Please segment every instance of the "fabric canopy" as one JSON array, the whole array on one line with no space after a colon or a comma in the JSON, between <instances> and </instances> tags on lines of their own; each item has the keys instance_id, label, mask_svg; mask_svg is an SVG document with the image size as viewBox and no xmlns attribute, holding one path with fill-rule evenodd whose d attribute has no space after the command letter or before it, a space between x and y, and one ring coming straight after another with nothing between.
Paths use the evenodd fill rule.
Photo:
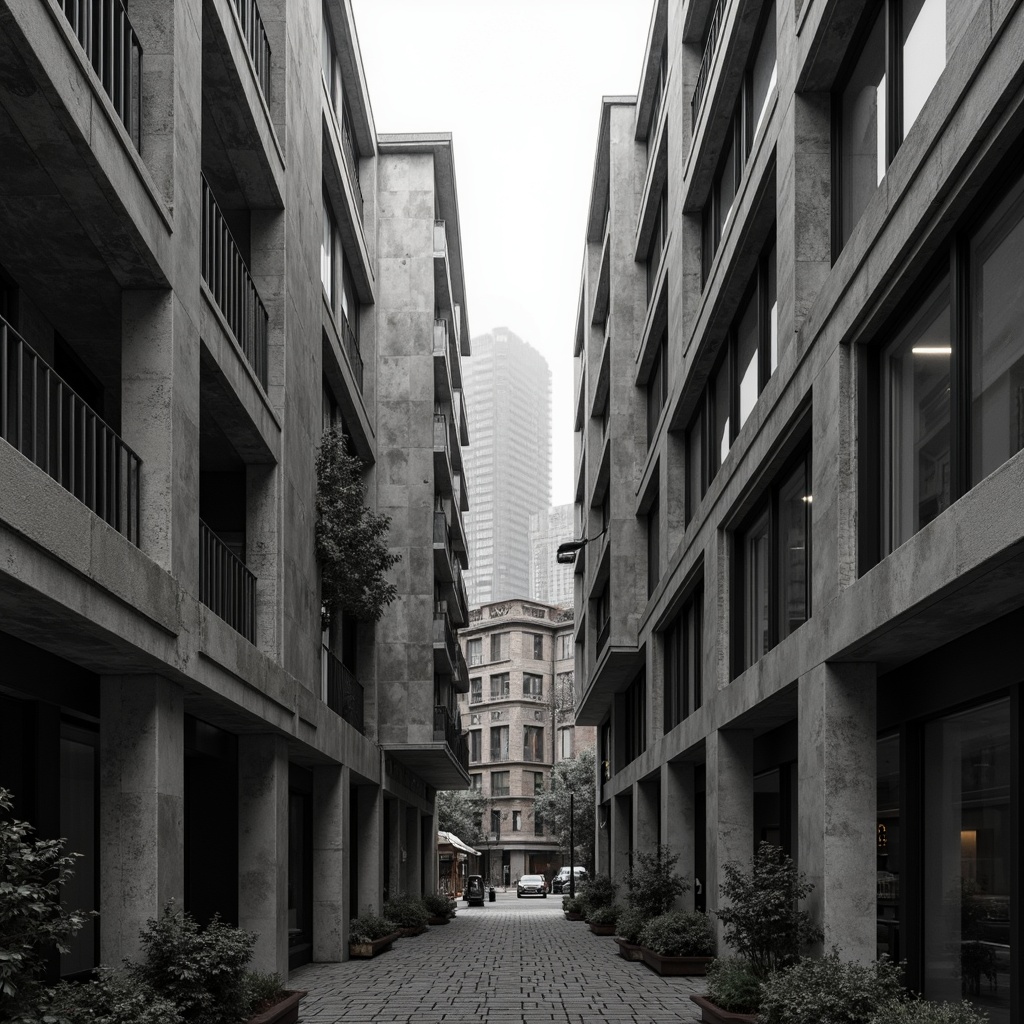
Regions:
<instances>
[{"instance_id":1,"label":"fabric canopy","mask_svg":"<svg viewBox=\"0 0 1024 1024\"><path fill-rule=\"evenodd\" d=\"M438 831L438 842L450 844L454 848L476 856L480 856L479 852L466 844L458 837L455 834L443 831Z\"/></svg>"}]
</instances>

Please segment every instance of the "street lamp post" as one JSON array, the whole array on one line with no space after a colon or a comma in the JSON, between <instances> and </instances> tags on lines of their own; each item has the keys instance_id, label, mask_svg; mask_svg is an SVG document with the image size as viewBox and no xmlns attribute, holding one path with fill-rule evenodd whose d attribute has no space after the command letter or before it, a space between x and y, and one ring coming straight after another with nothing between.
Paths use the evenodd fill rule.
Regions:
<instances>
[{"instance_id":1,"label":"street lamp post","mask_svg":"<svg viewBox=\"0 0 1024 1024\"><path fill-rule=\"evenodd\" d=\"M570 790L570 885L570 898L575 900L575 891L574 836L574 793Z\"/></svg>"}]
</instances>

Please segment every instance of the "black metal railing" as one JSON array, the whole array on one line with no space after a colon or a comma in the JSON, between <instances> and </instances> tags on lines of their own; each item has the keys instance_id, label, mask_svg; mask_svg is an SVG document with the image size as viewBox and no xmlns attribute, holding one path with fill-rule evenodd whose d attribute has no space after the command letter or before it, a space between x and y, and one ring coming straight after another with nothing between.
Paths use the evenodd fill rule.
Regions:
<instances>
[{"instance_id":1,"label":"black metal railing","mask_svg":"<svg viewBox=\"0 0 1024 1024\"><path fill-rule=\"evenodd\" d=\"M204 175L202 179L202 221L201 272L245 357L263 387L267 386L267 346L269 318L249 271Z\"/></svg>"},{"instance_id":2,"label":"black metal railing","mask_svg":"<svg viewBox=\"0 0 1024 1024\"><path fill-rule=\"evenodd\" d=\"M355 676L327 647L323 646L323 662L326 687L327 704L331 709L360 732L364 734L364 689Z\"/></svg>"},{"instance_id":3,"label":"black metal railing","mask_svg":"<svg viewBox=\"0 0 1024 1024\"><path fill-rule=\"evenodd\" d=\"M349 178L357 197L357 211L362 221L363 215L364 200L359 178L359 162L355 150L347 117L343 113L341 127L341 136L342 148Z\"/></svg>"},{"instance_id":4,"label":"black metal railing","mask_svg":"<svg viewBox=\"0 0 1024 1024\"><path fill-rule=\"evenodd\" d=\"M204 522L200 519L200 601L251 643L255 643L256 631L256 578L247 567Z\"/></svg>"},{"instance_id":5,"label":"black metal railing","mask_svg":"<svg viewBox=\"0 0 1024 1024\"><path fill-rule=\"evenodd\" d=\"M141 150L141 80L142 46L129 18L122 0L57 0L65 16L137 150Z\"/></svg>"},{"instance_id":6,"label":"black metal railing","mask_svg":"<svg viewBox=\"0 0 1024 1024\"><path fill-rule=\"evenodd\" d=\"M434 644L444 644L453 673L457 664L457 657L458 645L448 615L444 612L434 612L433 640Z\"/></svg>"},{"instance_id":7,"label":"black metal railing","mask_svg":"<svg viewBox=\"0 0 1024 1024\"><path fill-rule=\"evenodd\" d=\"M140 538L140 490L141 460L102 419L54 371L5 320L0 317L0 437L27 457L101 518L137 546Z\"/></svg>"},{"instance_id":8,"label":"black metal railing","mask_svg":"<svg viewBox=\"0 0 1024 1024\"><path fill-rule=\"evenodd\" d=\"M711 67L715 55L727 0L717 0L709 28L708 35L693 95L691 101L691 134L695 129L698 116L702 104L709 80Z\"/></svg>"},{"instance_id":9,"label":"black metal railing","mask_svg":"<svg viewBox=\"0 0 1024 1024\"><path fill-rule=\"evenodd\" d=\"M361 392L363 385L363 365L357 336L346 315L341 311L341 334L345 351L349 359L357 385Z\"/></svg>"},{"instance_id":10,"label":"black metal railing","mask_svg":"<svg viewBox=\"0 0 1024 1024\"><path fill-rule=\"evenodd\" d=\"M459 729L450 710L445 705L435 705L434 712L434 732L436 740L443 740L454 749L457 745L459 733Z\"/></svg>"},{"instance_id":11,"label":"black metal railing","mask_svg":"<svg viewBox=\"0 0 1024 1024\"><path fill-rule=\"evenodd\" d=\"M234 0L234 5L240 22L247 47L264 98L269 105L270 99L270 74L271 52L265 28L256 0Z\"/></svg>"}]
</instances>

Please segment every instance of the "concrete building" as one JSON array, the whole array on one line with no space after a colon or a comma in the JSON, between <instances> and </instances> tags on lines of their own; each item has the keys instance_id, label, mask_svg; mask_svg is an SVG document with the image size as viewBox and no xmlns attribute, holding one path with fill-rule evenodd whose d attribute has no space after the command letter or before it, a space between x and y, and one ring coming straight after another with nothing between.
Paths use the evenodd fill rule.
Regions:
<instances>
[{"instance_id":1,"label":"concrete building","mask_svg":"<svg viewBox=\"0 0 1024 1024\"><path fill-rule=\"evenodd\" d=\"M532 600L563 607L572 605L574 598L574 572L571 565L556 562L557 547L562 543L575 537L575 519L573 503L568 503L531 515L529 537L530 567L529 595Z\"/></svg>"},{"instance_id":2,"label":"concrete building","mask_svg":"<svg viewBox=\"0 0 1024 1024\"><path fill-rule=\"evenodd\" d=\"M806 904L844 957L871 961L882 951L907 961L909 985L934 999L974 998L998 1023L1021 1020L1020 734L1024 587L1024 342L1019 268L1024 254L1022 147L1024 8L1018 3L832 0L656 0L637 97L605 97L601 107L577 324L576 501L589 541L576 558L577 720L600 729L599 863L621 877L633 852L667 841L702 888L697 901L715 907L724 863L749 863L757 841L768 838L791 852L816 887Z\"/></svg>"},{"instance_id":3,"label":"concrete building","mask_svg":"<svg viewBox=\"0 0 1024 1024\"><path fill-rule=\"evenodd\" d=\"M551 386L548 364L538 351L505 328L499 328L472 340L474 356L465 373L465 394L469 417L474 425L472 446L465 452L466 474L473 501L465 520L471 563L465 580L471 605L516 599L529 593L530 567L529 539L530 515L548 510L551 492Z\"/></svg>"},{"instance_id":4,"label":"concrete building","mask_svg":"<svg viewBox=\"0 0 1024 1024\"><path fill-rule=\"evenodd\" d=\"M349 0L180 0L123 6L0 2L0 564L0 784L14 791L17 814L84 854L65 902L100 912L60 963L65 975L137 953L139 928L172 898L205 921L213 912L258 932L255 966L282 973L304 960L345 960L349 915L379 907L384 889L420 890L436 880L434 790L468 785L465 739L459 730L456 691L469 683L453 631L466 619L463 446L468 440L460 370L469 342L452 143L449 135L376 136ZM399 596L376 626L343 617L322 633L319 571L314 550L317 445L326 424L341 427L366 465L367 504L392 516L389 544L403 558L392 574Z\"/></svg>"},{"instance_id":5,"label":"concrete building","mask_svg":"<svg viewBox=\"0 0 1024 1024\"><path fill-rule=\"evenodd\" d=\"M468 625L459 636L470 674L470 692L460 698L461 717L468 730L471 787L488 799L483 826L487 840L481 847L485 877L494 884L513 884L524 873L541 873L550 879L562 862L563 853L556 840L545 832L543 819L534 814L534 797L549 786L551 766L596 743L596 730L575 726L574 638L571 610L519 599L471 608Z\"/></svg>"}]
</instances>

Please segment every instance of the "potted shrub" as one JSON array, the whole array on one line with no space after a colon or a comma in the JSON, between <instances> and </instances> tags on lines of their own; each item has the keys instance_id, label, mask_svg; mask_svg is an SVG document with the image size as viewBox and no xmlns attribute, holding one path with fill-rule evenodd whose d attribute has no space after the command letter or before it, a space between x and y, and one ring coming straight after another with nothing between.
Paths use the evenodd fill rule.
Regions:
<instances>
[{"instance_id":1,"label":"potted shrub","mask_svg":"<svg viewBox=\"0 0 1024 1024\"><path fill-rule=\"evenodd\" d=\"M349 949L350 957L370 958L391 948L393 941L399 937L397 926L394 922L372 914L368 913L350 920Z\"/></svg>"},{"instance_id":2,"label":"potted shrub","mask_svg":"<svg viewBox=\"0 0 1024 1024\"><path fill-rule=\"evenodd\" d=\"M883 1004L867 1024L987 1024L988 1019L987 1015L975 1009L971 1003L964 1001L959 1003L943 1002L933 1002L919 998L910 998Z\"/></svg>"},{"instance_id":3,"label":"potted shrub","mask_svg":"<svg viewBox=\"0 0 1024 1024\"><path fill-rule=\"evenodd\" d=\"M585 917L590 918L592 912L600 908L610 907L614 905L618 888L617 884L607 875L596 875L577 889L577 897L583 904Z\"/></svg>"},{"instance_id":4,"label":"potted shrub","mask_svg":"<svg viewBox=\"0 0 1024 1024\"><path fill-rule=\"evenodd\" d=\"M662 976L703 976L715 952L715 940L710 921L706 914L699 911L676 911L668 912L648 922L640 933L639 942L644 962Z\"/></svg>"},{"instance_id":5,"label":"potted shrub","mask_svg":"<svg viewBox=\"0 0 1024 1024\"><path fill-rule=\"evenodd\" d=\"M643 959L639 938L646 921L642 913L632 908L627 908L619 916L616 923L615 940L618 946L619 955L629 961L639 961Z\"/></svg>"},{"instance_id":6,"label":"potted shrub","mask_svg":"<svg viewBox=\"0 0 1024 1024\"><path fill-rule=\"evenodd\" d=\"M572 921L578 921L583 920L584 905L579 897L564 896L562 902L563 909L566 919Z\"/></svg>"},{"instance_id":7,"label":"potted shrub","mask_svg":"<svg viewBox=\"0 0 1024 1024\"><path fill-rule=\"evenodd\" d=\"M424 895L423 900L428 916L427 923L433 926L447 925L455 913L455 902L445 895L437 893L433 893Z\"/></svg>"},{"instance_id":8,"label":"potted shrub","mask_svg":"<svg viewBox=\"0 0 1024 1024\"><path fill-rule=\"evenodd\" d=\"M411 894L398 893L386 899L383 909L383 914L385 918L395 923L400 936L405 937L415 936L423 933L427 928L429 914L422 898Z\"/></svg>"},{"instance_id":9,"label":"potted shrub","mask_svg":"<svg viewBox=\"0 0 1024 1024\"><path fill-rule=\"evenodd\" d=\"M755 1024L761 999L761 983L746 960L739 958L728 958L720 957L712 960L706 967L707 983L706 997L694 999L702 1008L702 1021L712 1024Z\"/></svg>"},{"instance_id":10,"label":"potted shrub","mask_svg":"<svg viewBox=\"0 0 1024 1024\"><path fill-rule=\"evenodd\" d=\"M670 910L677 899L690 889L690 885L674 871L679 854L673 854L667 845L658 845L653 853L639 852L634 855L633 866L627 877L627 892L626 901L628 906L640 912L647 921Z\"/></svg>"},{"instance_id":11,"label":"potted shrub","mask_svg":"<svg viewBox=\"0 0 1024 1024\"><path fill-rule=\"evenodd\" d=\"M597 935L610 936L615 934L616 922L621 911L617 906L611 905L597 907L589 912L588 921L591 932Z\"/></svg>"}]
</instances>

